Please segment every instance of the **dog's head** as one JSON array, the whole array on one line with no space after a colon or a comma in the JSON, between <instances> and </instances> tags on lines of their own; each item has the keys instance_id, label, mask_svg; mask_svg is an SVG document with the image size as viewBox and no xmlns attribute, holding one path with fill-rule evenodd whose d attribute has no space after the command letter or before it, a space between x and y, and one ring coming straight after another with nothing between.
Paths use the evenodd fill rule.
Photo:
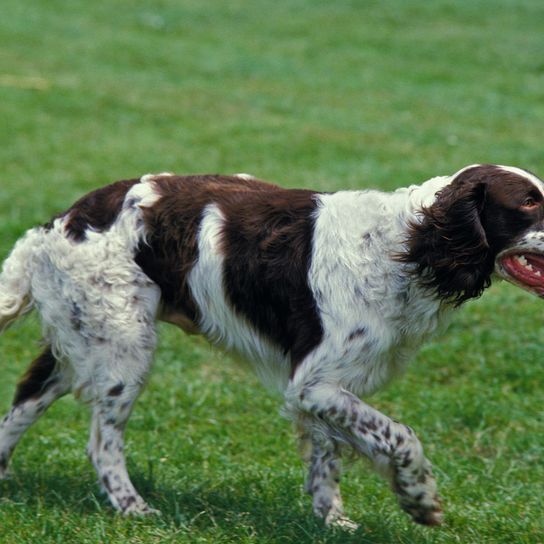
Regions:
<instances>
[{"instance_id":1,"label":"dog's head","mask_svg":"<svg viewBox=\"0 0 544 544\"><path fill-rule=\"evenodd\" d=\"M435 290L439 297L458 305L470 298L478 297L490 283L493 272L505 279L544 297L544 183L531 173L517 168L492 165L479 165L465 168L452 177L451 181L437 193L436 198L431 205L422 209L419 220L410 224L406 253L401 257L402 261L415 264L414 270L424 285Z\"/></svg>"}]
</instances>

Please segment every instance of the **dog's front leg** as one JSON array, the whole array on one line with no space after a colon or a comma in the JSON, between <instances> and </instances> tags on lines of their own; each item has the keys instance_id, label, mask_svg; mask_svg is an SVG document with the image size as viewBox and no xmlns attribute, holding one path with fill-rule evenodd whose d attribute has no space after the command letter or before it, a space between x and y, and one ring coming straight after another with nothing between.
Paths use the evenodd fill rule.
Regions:
<instances>
[{"instance_id":1,"label":"dog's front leg","mask_svg":"<svg viewBox=\"0 0 544 544\"><path fill-rule=\"evenodd\" d=\"M378 471L387 475L398 498L400 506L418 523L429 525L436 525L442 522L441 503L436 491L436 485L429 462L424 456L421 444L411 429L385 416L344 389L327 384L315 383L315 378L310 385L303 385L289 392L289 405L300 413L313 416L310 424L313 428L312 434L322 434L342 443L348 444L357 452L370 459Z\"/></svg>"}]
</instances>

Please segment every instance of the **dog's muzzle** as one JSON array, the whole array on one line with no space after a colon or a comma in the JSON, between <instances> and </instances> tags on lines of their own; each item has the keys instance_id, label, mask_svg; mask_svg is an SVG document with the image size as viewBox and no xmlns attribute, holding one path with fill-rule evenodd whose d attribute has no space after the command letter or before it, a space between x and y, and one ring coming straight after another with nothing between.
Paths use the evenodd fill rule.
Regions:
<instances>
[{"instance_id":1,"label":"dog's muzzle","mask_svg":"<svg viewBox=\"0 0 544 544\"><path fill-rule=\"evenodd\" d=\"M506 249L497 256L495 263L495 271L500 277L529 291L544 299L544 231L534 231L529 233L513 246Z\"/></svg>"}]
</instances>

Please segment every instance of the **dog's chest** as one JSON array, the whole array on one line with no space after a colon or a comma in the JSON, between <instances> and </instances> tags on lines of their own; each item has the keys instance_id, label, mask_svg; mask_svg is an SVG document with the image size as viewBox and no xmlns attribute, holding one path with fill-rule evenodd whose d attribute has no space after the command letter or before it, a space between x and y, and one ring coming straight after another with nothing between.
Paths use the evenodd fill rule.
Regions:
<instances>
[{"instance_id":1,"label":"dog's chest","mask_svg":"<svg viewBox=\"0 0 544 544\"><path fill-rule=\"evenodd\" d=\"M406 223L400 194L397 201L379 193L363 193L356 195L335 195L326 198L316 223L315 246L310 276L325 331L323 346L318 350L331 366L332 378L339 381L351 390L363 394L372 393L403 370L422 344L448 321L449 311L432 294L419 286L415 278L407 272L406 266L396 260L394 256L402 251Z\"/></svg>"},{"instance_id":2,"label":"dog's chest","mask_svg":"<svg viewBox=\"0 0 544 544\"><path fill-rule=\"evenodd\" d=\"M330 361L337 360L333 364L335 377L348 389L360 395L372 394L404 371L423 343L448 324L450 312L436 304L430 303L423 298L404 305L386 304L389 308L379 305L372 305L358 312L356 323L353 315L346 315L346 327L336 326L327 321L328 331L325 342L329 341ZM344 338L338 342L334 340L339 338ZM354 332L347 333L341 330Z\"/></svg>"}]
</instances>

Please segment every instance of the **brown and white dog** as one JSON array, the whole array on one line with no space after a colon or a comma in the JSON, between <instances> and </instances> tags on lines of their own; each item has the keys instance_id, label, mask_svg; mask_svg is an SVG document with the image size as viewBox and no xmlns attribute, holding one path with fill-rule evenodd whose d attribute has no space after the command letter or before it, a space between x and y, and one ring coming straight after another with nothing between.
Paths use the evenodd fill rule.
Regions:
<instances>
[{"instance_id":1,"label":"brown and white dog","mask_svg":"<svg viewBox=\"0 0 544 544\"><path fill-rule=\"evenodd\" d=\"M71 390L93 407L88 453L112 504L124 513L147 513L152 511L135 490L126 471L123 449L123 431L153 359L156 319L173 323L190 332L197 332L249 359L264 382L279 389L285 397L285 411L296 423L310 462L307 490L313 497L313 510L327 522L351 524L344 516L339 488L341 453L348 449L369 459L389 480L402 508L421 524L439 524L443 516L430 465L413 430L385 416L361 400L399 373L420 345L447 320L453 309L470 298L479 297L495 273L540 295L544 295L544 183L526 170L482 164L390 193L369 190L328 193L284 189L247 176L177 176L163 173L115 183L89 194L46 225L28 231L5 261L0 278L0 326L5 326L34 307L40 314L48 347L30 366L19 384L12 407L0 424L0 473L5 473L11 454L25 430L58 398Z\"/></svg>"}]
</instances>

